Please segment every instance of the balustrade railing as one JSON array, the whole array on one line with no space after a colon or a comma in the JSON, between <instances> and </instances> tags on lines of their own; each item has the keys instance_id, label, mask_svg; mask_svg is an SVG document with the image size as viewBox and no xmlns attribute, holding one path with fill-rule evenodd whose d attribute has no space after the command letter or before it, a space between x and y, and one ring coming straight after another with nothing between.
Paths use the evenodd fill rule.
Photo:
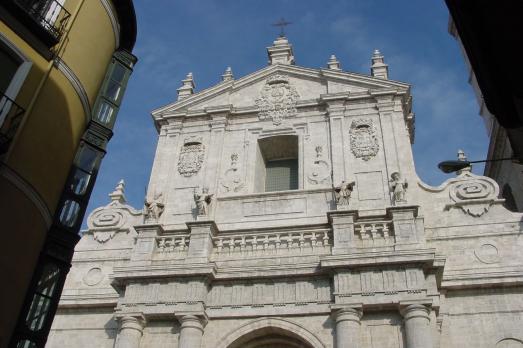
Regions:
<instances>
[{"instance_id":1,"label":"balustrade railing","mask_svg":"<svg viewBox=\"0 0 523 348\"><path fill-rule=\"evenodd\" d=\"M355 233L359 242L357 246L364 247L373 247L386 246L393 245L395 241L392 221L372 221L368 222L355 222Z\"/></svg>"},{"instance_id":2,"label":"balustrade railing","mask_svg":"<svg viewBox=\"0 0 523 348\"><path fill-rule=\"evenodd\" d=\"M56 0L6 0L5 3L8 6L18 14L28 17L27 25L36 31L44 31L41 33L36 33L44 42L50 46L58 43L65 29L67 23L70 18L70 14L63 6L64 1Z\"/></svg>"},{"instance_id":3,"label":"balustrade railing","mask_svg":"<svg viewBox=\"0 0 523 348\"><path fill-rule=\"evenodd\" d=\"M179 236L162 236L156 238L156 256L162 258L169 258L182 257L186 256L190 240L190 235L181 235Z\"/></svg>"},{"instance_id":4,"label":"balustrade railing","mask_svg":"<svg viewBox=\"0 0 523 348\"><path fill-rule=\"evenodd\" d=\"M8 151L11 142L14 137L22 119L22 117L25 112L25 110L8 97L2 94L0 97L0 157Z\"/></svg>"},{"instance_id":5,"label":"balustrade railing","mask_svg":"<svg viewBox=\"0 0 523 348\"><path fill-rule=\"evenodd\" d=\"M215 256L219 258L228 257L257 256L261 256L285 254L320 254L329 253L331 249L331 238L328 231L319 231L317 232L305 232L271 233L247 234L215 237L213 240Z\"/></svg>"}]
</instances>

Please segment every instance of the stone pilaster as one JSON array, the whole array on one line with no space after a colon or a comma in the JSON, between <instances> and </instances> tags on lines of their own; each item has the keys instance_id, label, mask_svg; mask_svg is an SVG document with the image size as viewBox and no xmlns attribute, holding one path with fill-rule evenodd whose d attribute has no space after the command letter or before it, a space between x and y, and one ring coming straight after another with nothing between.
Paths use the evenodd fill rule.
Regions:
<instances>
[{"instance_id":1,"label":"stone pilaster","mask_svg":"<svg viewBox=\"0 0 523 348\"><path fill-rule=\"evenodd\" d=\"M394 100L393 102L394 95L389 91L384 92L374 91L372 94L376 100L376 106L378 110L380 118L380 126L384 144L383 149L386 168L386 175L389 176L394 172L401 172L404 170L399 166L398 152L399 154L396 142L396 135L393 118L394 110Z\"/></svg>"},{"instance_id":2,"label":"stone pilaster","mask_svg":"<svg viewBox=\"0 0 523 348\"><path fill-rule=\"evenodd\" d=\"M203 334L204 330L204 321L196 315L188 314L186 315L179 315L178 318L180 325L179 343L178 346L180 348L200 348Z\"/></svg>"},{"instance_id":3,"label":"stone pilaster","mask_svg":"<svg viewBox=\"0 0 523 348\"><path fill-rule=\"evenodd\" d=\"M119 330L115 345L115 348L139 348L141 339L145 325L146 321L143 315L139 313L133 313L131 314L126 314L116 317L120 324Z\"/></svg>"},{"instance_id":4,"label":"stone pilaster","mask_svg":"<svg viewBox=\"0 0 523 348\"><path fill-rule=\"evenodd\" d=\"M329 119L329 126L331 149L332 173L333 184L337 185L343 181L350 181L346 177L345 169L344 142L346 141L343 130L343 121L345 114L345 100L349 96L345 94L335 95L322 95L321 98L327 105L327 112Z\"/></svg>"},{"instance_id":5,"label":"stone pilaster","mask_svg":"<svg viewBox=\"0 0 523 348\"><path fill-rule=\"evenodd\" d=\"M357 217L358 212L354 210L348 210L346 211L334 211L328 212L329 221L332 226L333 234L333 243L332 254L341 254L348 253L350 249L354 247L354 222Z\"/></svg>"},{"instance_id":6,"label":"stone pilaster","mask_svg":"<svg viewBox=\"0 0 523 348\"><path fill-rule=\"evenodd\" d=\"M205 110L211 114L212 119L209 124L211 133L209 143L209 152L207 158L205 183L210 193L217 194L217 183L219 175L221 171L220 166L222 157L223 143L226 125L227 125L227 116L230 111L231 106L225 106L221 107L210 107Z\"/></svg>"},{"instance_id":7,"label":"stone pilaster","mask_svg":"<svg viewBox=\"0 0 523 348\"><path fill-rule=\"evenodd\" d=\"M159 132L159 137L149 183L147 193L147 197L152 197L156 194L162 193L165 199L167 196L168 189L167 185L169 176L176 171L176 165L178 161L177 155L178 157L179 141L182 127L182 123L179 121L172 121L170 124L162 126Z\"/></svg>"},{"instance_id":8,"label":"stone pilaster","mask_svg":"<svg viewBox=\"0 0 523 348\"><path fill-rule=\"evenodd\" d=\"M428 306L421 304L411 304L401 308L400 312L404 318L405 333L406 341L406 348L433 348L432 331L430 323L430 309Z\"/></svg>"},{"instance_id":9,"label":"stone pilaster","mask_svg":"<svg viewBox=\"0 0 523 348\"><path fill-rule=\"evenodd\" d=\"M336 323L335 330L335 336L336 348L361 348L361 325L360 321L362 316L362 312L361 308L349 307L337 309L333 314Z\"/></svg>"},{"instance_id":10,"label":"stone pilaster","mask_svg":"<svg viewBox=\"0 0 523 348\"><path fill-rule=\"evenodd\" d=\"M213 249L213 244L212 237L215 236L218 230L213 220L203 220L201 221L195 221L186 223L190 231L190 242L187 257L185 261L189 263L206 263L208 261Z\"/></svg>"}]
</instances>

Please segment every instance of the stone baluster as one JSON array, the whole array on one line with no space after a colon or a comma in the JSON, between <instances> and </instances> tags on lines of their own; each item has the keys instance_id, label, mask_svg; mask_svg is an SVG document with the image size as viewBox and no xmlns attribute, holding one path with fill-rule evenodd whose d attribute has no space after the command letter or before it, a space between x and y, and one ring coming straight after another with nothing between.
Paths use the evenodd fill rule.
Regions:
<instances>
[{"instance_id":1,"label":"stone baluster","mask_svg":"<svg viewBox=\"0 0 523 348\"><path fill-rule=\"evenodd\" d=\"M406 343L406 348L432 348L433 346L429 314L431 310L427 306L419 304L411 304L401 309L400 312L403 316L404 320Z\"/></svg>"},{"instance_id":2,"label":"stone baluster","mask_svg":"<svg viewBox=\"0 0 523 348\"><path fill-rule=\"evenodd\" d=\"M140 348L140 341L143 334L143 330L145 326L145 318L140 314L129 314L127 315L122 315L116 319L120 321L120 326L115 346L115 348Z\"/></svg>"},{"instance_id":3,"label":"stone baluster","mask_svg":"<svg viewBox=\"0 0 523 348\"><path fill-rule=\"evenodd\" d=\"M335 332L335 336L336 348L361 348L361 325L360 320L362 316L362 310L358 308L347 307L347 308L338 309L334 314L336 323Z\"/></svg>"},{"instance_id":4,"label":"stone baluster","mask_svg":"<svg viewBox=\"0 0 523 348\"><path fill-rule=\"evenodd\" d=\"M179 341L178 348L200 348L204 329L202 322L198 316L194 315L184 315L178 317L181 325L180 328Z\"/></svg>"}]
</instances>

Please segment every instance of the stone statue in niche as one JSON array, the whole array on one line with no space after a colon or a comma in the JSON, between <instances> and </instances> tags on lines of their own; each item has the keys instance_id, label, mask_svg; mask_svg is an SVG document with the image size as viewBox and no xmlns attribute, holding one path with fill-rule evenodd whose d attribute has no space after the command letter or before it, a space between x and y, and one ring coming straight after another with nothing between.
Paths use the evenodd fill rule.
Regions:
<instances>
[{"instance_id":1,"label":"stone statue in niche","mask_svg":"<svg viewBox=\"0 0 523 348\"><path fill-rule=\"evenodd\" d=\"M355 157L360 158L366 161L377 155L379 148L379 144L375 128L372 120L367 118L361 118L353 121L350 128L350 142L351 150Z\"/></svg>"},{"instance_id":2,"label":"stone statue in niche","mask_svg":"<svg viewBox=\"0 0 523 348\"><path fill-rule=\"evenodd\" d=\"M185 177L189 177L198 173L204 161L205 149L204 145L199 141L194 141L186 140L180 152L178 164L178 172Z\"/></svg>"},{"instance_id":3,"label":"stone statue in niche","mask_svg":"<svg viewBox=\"0 0 523 348\"><path fill-rule=\"evenodd\" d=\"M209 212L209 207L212 201L213 194L208 194L208 189L204 187L199 192L195 190L194 194L194 198L198 212L198 216L207 216Z\"/></svg>"},{"instance_id":4,"label":"stone statue in niche","mask_svg":"<svg viewBox=\"0 0 523 348\"><path fill-rule=\"evenodd\" d=\"M259 118L262 120L267 119L271 119L276 126L282 123L283 119L295 116L297 112L296 107L296 103L299 97L295 87L290 84L287 76L277 74L279 75L274 75L267 79L266 83L260 93L260 96L254 101L259 108Z\"/></svg>"},{"instance_id":5,"label":"stone statue in niche","mask_svg":"<svg viewBox=\"0 0 523 348\"><path fill-rule=\"evenodd\" d=\"M355 182L348 182L342 181L340 185L334 187L335 199L337 208L338 207L347 207L349 204L350 199L353 189L355 185Z\"/></svg>"},{"instance_id":6,"label":"stone statue in niche","mask_svg":"<svg viewBox=\"0 0 523 348\"><path fill-rule=\"evenodd\" d=\"M405 199L406 192L408 185L407 181L403 178L399 172L395 172L391 174L390 189L392 193L393 198L393 202L395 205L402 204L406 203L406 197Z\"/></svg>"},{"instance_id":7,"label":"stone statue in niche","mask_svg":"<svg viewBox=\"0 0 523 348\"><path fill-rule=\"evenodd\" d=\"M145 207L145 213L146 219L154 221L158 221L164 210L163 195L162 193L155 193L152 199L146 199L144 203Z\"/></svg>"},{"instance_id":8,"label":"stone statue in niche","mask_svg":"<svg viewBox=\"0 0 523 348\"><path fill-rule=\"evenodd\" d=\"M327 182L330 176L330 167L327 161L323 160L323 146L316 146L315 150L316 152L316 157L311 167L311 172L308 176L309 183L314 184L321 184Z\"/></svg>"}]
</instances>

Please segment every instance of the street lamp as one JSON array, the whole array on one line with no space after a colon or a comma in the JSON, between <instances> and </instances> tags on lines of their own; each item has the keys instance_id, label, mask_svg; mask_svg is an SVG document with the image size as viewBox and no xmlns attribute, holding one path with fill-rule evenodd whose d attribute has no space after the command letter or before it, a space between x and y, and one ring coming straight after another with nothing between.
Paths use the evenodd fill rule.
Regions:
<instances>
[{"instance_id":1,"label":"street lamp","mask_svg":"<svg viewBox=\"0 0 523 348\"><path fill-rule=\"evenodd\" d=\"M453 160L440 162L438 165L438 168L445 173L449 173L458 171L468 167L473 163L493 162L500 161L511 160L515 160L517 159L511 157L511 158L492 159L488 160L469 161L465 160Z\"/></svg>"}]
</instances>

